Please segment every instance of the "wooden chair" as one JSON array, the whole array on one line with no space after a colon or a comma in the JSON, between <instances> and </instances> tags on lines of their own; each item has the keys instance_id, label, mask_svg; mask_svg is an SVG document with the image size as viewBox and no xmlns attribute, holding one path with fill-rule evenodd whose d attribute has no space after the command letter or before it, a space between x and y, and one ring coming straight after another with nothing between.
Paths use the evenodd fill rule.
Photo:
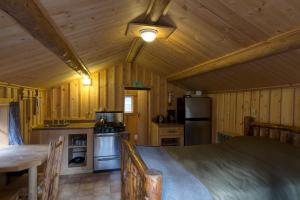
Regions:
<instances>
[{"instance_id":1,"label":"wooden chair","mask_svg":"<svg viewBox=\"0 0 300 200\"><path fill-rule=\"evenodd\" d=\"M58 192L60 172L62 160L62 156L64 143L64 137L60 136L58 141L54 142L50 142L49 146L47 164L44 174L39 174L38 180L39 184L38 198L42 200L56 200L58 197ZM19 179L18 183L13 183L13 186L7 188L16 190L17 188L21 188L19 198L22 199L27 199L28 195L27 183L28 177L24 176L23 177ZM1 197L0 200L2 200Z\"/></svg>"},{"instance_id":2,"label":"wooden chair","mask_svg":"<svg viewBox=\"0 0 300 200\"><path fill-rule=\"evenodd\" d=\"M62 161L62 157L64 142L64 137L60 136L59 140L56 142L51 142L49 146L49 152L46 170L45 172L44 181L42 189L42 200L56 200L58 196L59 188L59 181L61 166Z\"/></svg>"}]
</instances>

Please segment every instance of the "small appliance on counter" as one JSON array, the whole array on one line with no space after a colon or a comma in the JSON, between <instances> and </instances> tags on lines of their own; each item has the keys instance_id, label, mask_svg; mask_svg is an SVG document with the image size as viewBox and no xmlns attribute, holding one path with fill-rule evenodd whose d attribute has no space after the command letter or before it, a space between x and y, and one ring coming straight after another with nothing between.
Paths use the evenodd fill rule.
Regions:
<instances>
[{"instance_id":1,"label":"small appliance on counter","mask_svg":"<svg viewBox=\"0 0 300 200\"><path fill-rule=\"evenodd\" d=\"M94 171L112 170L116 170L120 169L120 156L121 152L120 151L121 139L124 138L128 139L128 133L125 129L124 122L124 113L120 111L121 112L115 111L104 111L102 112L96 112L96 123L94 129Z\"/></svg>"}]
</instances>

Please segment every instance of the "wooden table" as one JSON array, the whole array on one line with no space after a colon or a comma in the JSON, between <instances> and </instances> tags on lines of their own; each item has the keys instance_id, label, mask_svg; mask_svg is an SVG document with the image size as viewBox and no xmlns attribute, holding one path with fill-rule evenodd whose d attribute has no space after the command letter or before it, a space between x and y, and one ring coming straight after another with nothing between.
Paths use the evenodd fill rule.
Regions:
<instances>
[{"instance_id":1,"label":"wooden table","mask_svg":"<svg viewBox=\"0 0 300 200\"><path fill-rule=\"evenodd\" d=\"M29 173L28 180L28 195L29 200L37 200L37 167L47 160L48 150L48 145L19 145L21 146L13 145L10 146L0 146L0 173L15 172L23 170L28 169L28 175Z\"/></svg>"}]
</instances>

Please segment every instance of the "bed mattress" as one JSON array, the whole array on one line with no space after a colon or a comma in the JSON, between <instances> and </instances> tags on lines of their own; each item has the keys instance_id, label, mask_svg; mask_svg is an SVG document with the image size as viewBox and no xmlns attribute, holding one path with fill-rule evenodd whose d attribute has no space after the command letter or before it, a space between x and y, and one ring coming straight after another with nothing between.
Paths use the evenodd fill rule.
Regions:
<instances>
[{"instance_id":1,"label":"bed mattress","mask_svg":"<svg viewBox=\"0 0 300 200\"><path fill-rule=\"evenodd\" d=\"M221 144L178 147L136 147L139 153L149 168L160 170L163 175L163 200L175 200L179 199L196 200L210 200L210 199L223 200L296 200L300 199L300 148L287 144L282 144L277 141L260 137L237 137Z\"/></svg>"}]
</instances>

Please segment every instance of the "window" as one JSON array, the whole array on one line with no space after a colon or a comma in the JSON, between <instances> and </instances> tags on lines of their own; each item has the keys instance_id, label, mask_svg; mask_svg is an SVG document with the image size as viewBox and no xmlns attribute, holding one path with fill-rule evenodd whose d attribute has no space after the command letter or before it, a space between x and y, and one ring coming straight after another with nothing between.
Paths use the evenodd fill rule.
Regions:
<instances>
[{"instance_id":1,"label":"window","mask_svg":"<svg viewBox=\"0 0 300 200\"><path fill-rule=\"evenodd\" d=\"M133 96L125 96L124 101L124 112L127 113L133 113L134 111L133 100Z\"/></svg>"}]
</instances>

